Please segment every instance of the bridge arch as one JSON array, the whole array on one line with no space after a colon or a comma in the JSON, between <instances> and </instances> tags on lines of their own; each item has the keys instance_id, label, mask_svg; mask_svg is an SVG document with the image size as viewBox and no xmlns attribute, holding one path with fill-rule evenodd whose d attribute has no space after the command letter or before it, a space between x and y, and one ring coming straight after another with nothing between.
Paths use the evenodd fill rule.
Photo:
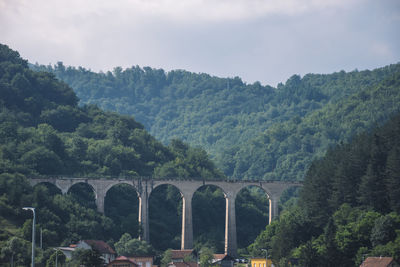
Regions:
<instances>
[{"instance_id":1,"label":"bridge arch","mask_svg":"<svg viewBox=\"0 0 400 267\"><path fill-rule=\"evenodd\" d=\"M181 195L183 195L183 191L182 188L180 188L179 184L172 182L174 181L168 180L163 181L159 182L152 187L151 192L149 197L151 197L151 193L159 188L163 186L171 186L177 189Z\"/></svg>"},{"instance_id":2,"label":"bridge arch","mask_svg":"<svg viewBox=\"0 0 400 267\"><path fill-rule=\"evenodd\" d=\"M185 198L179 188L170 183L161 183L153 187L148 201L149 203L149 233L150 243L158 250L165 250L169 248L180 249L182 236L182 208L185 202ZM160 220L164 221L164 224L159 224Z\"/></svg>"},{"instance_id":3,"label":"bridge arch","mask_svg":"<svg viewBox=\"0 0 400 267\"><path fill-rule=\"evenodd\" d=\"M35 188L37 186L44 186L49 190L51 195L60 194L62 194L62 190L55 184L51 182L47 181L43 181L43 182L38 183L32 186Z\"/></svg>"},{"instance_id":4,"label":"bridge arch","mask_svg":"<svg viewBox=\"0 0 400 267\"><path fill-rule=\"evenodd\" d=\"M237 244L238 248L244 248L251 244L259 234L260 232L264 230L269 221L268 219L269 201L269 196L265 189L258 185L248 185L241 188L236 196L235 203L236 222Z\"/></svg>"},{"instance_id":5,"label":"bridge arch","mask_svg":"<svg viewBox=\"0 0 400 267\"><path fill-rule=\"evenodd\" d=\"M97 197L97 193L95 189L92 184L81 181L74 183L70 186L68 188L67 193L71 193L71 191L74 187L78 186L83 185L91 190L95 196L96 199Z\"/></svg>"},{"instance_id":6,"label":"bridge arch","mask_svg":"<svg viewBox=\"0 0 400 267\"><path fill-rule=\"evenodd\" d=\"M97 205L96 200L98 197L97 193L94 187L89 183L82 182L78 182L73 184L68 188L67 194L73 195L74 197L73 198L77 201L83 206L96 209Z\"/></svg>"},{"instance_id":7,"label":"bridge arch","mask_svg":"<svg viewBox=\"0 0 400 267\"><path fill-rule=\"evenodd\" d=\"M105 191L104 189L106 196L108 192L116 186L126 186L124 185L128 186L133 189L138 197L140 196L137 189L133 184L126 181L117 181L119 182L111 183L105 187Z\"/></svg>"},{"instance_id":8,"label":"bridge arch","mask_svg":"<svg viewBox=\"0 0 400 267\"><path fill-rule=\"evenodd\" d=\"M225 249L225 236L227 199L227 193L219 186L211 183L207 183L196 188L196 190L193 195L192 202L193 224L193 234L194 240L198 240L199 236L208 236L207 241L214 241L209 244L217 249L216 253L223 253Z\"/></svg>"},{"instance_id":9,"label":"bridge arch","mask_svg":"<svg viewBox=\"0 0 400 267\"><path fill-rule=\"evenodd\" d=\"M140 201L140 197L137 191L136 187L129 183L125 182L118 182L109 186L105 194L104 203L104 214L108 217L112 218L116 223L116 225L122 225L121 229L118 227L114 230L118 231L119 237L126 232L130 234L133 237L138 237L140 234L139 217Z\"/></svg>"},{"instance_id":10,"label":"bridge arch","mask_svg":"<svg viewBox=\"0 0 400 267\"><path fill-rule=\"evenodd\" d=\"M255 185L260 187L266 192L269 197L269 222L278 216L278 202L283 191L288 188L294 186L301 186L300 182L284 182L262 181L231 181L185 180L173 179L169 180L159 179L138 179L132 180L116 179L64 178L55 177L51 178L30 178L31 185L46 181L54 184L61 189L63 194L67 193L70 187L78 183L85 183L91 185L96 197L97 210L104 213L104 199L108 190L114 185L120 183L126 183L131 184L137 189L136 193L140 196L139 223L143 231L141 235L142 239L149 241L149 235L148 200L153 189L162 184L170 184L176 186L182 194L182 228L181 249L193 249L192 201L193 194L203 185L214 185L221 188L225 195L226 203L225 246L225 252L232 256L236 255L237 246L236 239L236 229L235 200L239 192L244 188L250 185Z\"/></svg>"}]
</instances>

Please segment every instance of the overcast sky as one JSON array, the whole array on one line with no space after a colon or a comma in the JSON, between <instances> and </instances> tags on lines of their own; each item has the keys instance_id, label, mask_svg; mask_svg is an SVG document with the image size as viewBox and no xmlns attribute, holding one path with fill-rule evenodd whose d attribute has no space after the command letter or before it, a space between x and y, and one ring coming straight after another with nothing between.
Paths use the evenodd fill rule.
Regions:
<instances>
[{"instance_id":1,"label":"overcast sky","mask_svg":"<svg viewBox=\"0 0 400 267\"><path fill-rule=\"evenodd\" d=\"M0 0L0 42L20 52L21 56L32 63L51 64L61 61L66 65L81 66L96 71L108 71L115 67L148 66L166 70L183 69L195 72L203 72L222 77L238 76L248 83L256 81L274 86L280 82L285 82L292 74L321 73L369 69L400 62L400 0L189 0Z\"/></svg>"}]
</instances>

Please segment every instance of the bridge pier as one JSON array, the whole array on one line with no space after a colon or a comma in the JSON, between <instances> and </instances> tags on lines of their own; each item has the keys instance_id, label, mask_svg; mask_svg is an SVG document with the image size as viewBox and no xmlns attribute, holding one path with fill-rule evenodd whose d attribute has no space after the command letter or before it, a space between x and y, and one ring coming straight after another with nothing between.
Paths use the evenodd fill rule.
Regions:
<instances>
[{"instance_id":1,"label":"bridge pier","mask_svg":"<svg viewBox=\"0 0 400 267\"><path fill-rule=\"evenodd\" d=\"M103 214L104 214L104 200L105 196L102 196L98 194L97 193L95 202L97 207L97 211Z\"/></svg>"},{"instance_id":2,"label":"bridge pier","mask_svg":"<svg viewBox=\"0 0 400 267\"><path fill-rule=\"evenodd\" d=\"M104 184L100 183L94 183L91 181L86 181L87 184L89 184L94 192L95 196L95 201L97 209L97 211L102 213L103 215L104 213L104 206L106 193L106 189L104 188Z\"/></svg>"},{"instance_id":3,"label":"bridge pier","mask_svg":"<svg viewBox=\"0 0 400 267\"><path fill-rule=\"evenodd\" d=\"M279 215L278 204L280 197L281 196L270 196L269 199L269 222L267 223L271 224L272 220L276 219L278 216Z\"/></svg>"},{"instance_id":4,"label":"bridge pier","mask_svg":"<svg viewBox=\"0 0 400 267\"><path fill-rule=\"evenodd\" d=\"M233 257L237 257L237 238L236 225L235 204L236 194L231 194L230 192L225 194L226 204L225 228L225 247L224 252L229 255Z\"/></svg>"},{"instance_id":5,"label":"bridge pier","mask_svg":"<svg viewBox=\"0 0 400 267\"><path fill-rule=\"evenodd\" d=\"M182 212L182 225L181 244L181 248L182 250L189 249L193 249L193 234L192 213L192 201L193 193L191 192L189 193L181 193L182 195L182 205L183 203Z\"/></svg>"},{"instance_id":6,"label":"bridge pier","mask_svg":"<svg viewBox=\"0 0 400 267\"><path fill-rule=\"evenodd\" d=\"M178 188L182 195L183 206L182 209L182 226L181 249L193 249L192 198L195 191L205 184L218 186L225 193L226 203L225 232L225 245L224 249L226 253L233 257L237 256L237 240L236 227L235 200L238 192L248 186L256 186L262 188L267 194L269 198L269 224L279 216L278 203L281 195L283 191L292 186L301 186L300 182L279 182L261 181L263 182L247 181L230 182L222 181L206 181L174 180L126 180L120 179L116 180L81 178L31 178L29 183L33 186L39 183L52 183L60 189L64 195L73 185L79 183L86 183L90 185L96 196L96 205L99 212L104 213L104 201L107 192L112 186L123 183L132 185L137 191L139 198L139 212L138 219L141 229L139 235L139 239L150 242L149 227L149 197L153 189L161 185L172 185Z\"/></svg>"},{"instance_id":7,"label":"bridge pier","mask_svg":"<svg viewBox=\"0 0 400 267\"><path fill-rule=\"evenodd\" d=\"M150 242L149 231L149 226L148 207L148 197L146 196L140 196L139 199L139 216L138 220L140 229L139 230L139 239L148 242Z\"/></svg>"},{"instance_id":8,"label":"bridge pier","mask_svg":"<svg viewBox=\"0 0 400 267\"><path fill-rule=\"evenodd\" d=\"M138 218L140 230L139 228L139 239L147 242L150 243L149 226L149 205L148 207L149 197L151 189L147 187L147 180L144 185L144 191L141 182L138 187L139 188L138 192L139 196L139 218Z\"/></svg>"}]
</instances>

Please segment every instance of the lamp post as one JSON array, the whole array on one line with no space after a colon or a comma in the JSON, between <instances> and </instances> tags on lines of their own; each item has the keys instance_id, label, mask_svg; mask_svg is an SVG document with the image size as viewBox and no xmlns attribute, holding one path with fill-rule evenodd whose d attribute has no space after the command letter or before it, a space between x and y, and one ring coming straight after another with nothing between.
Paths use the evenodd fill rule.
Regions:
<instances>
[{"instance_id":1,"label":"lamp post","mask_svg":"<svg viewBox=\"0 0 400 267\"><path fill-rule=\"evenodd\" d=\"M31 267L34 267L35 265L34 259L35 255L35 208L31 207L23 207L23 210L31 210L33 213L33 217L32 234L32 262Z\"/></svg>"},{"instance_id":2,"label":"lamp post","mask_svg":"<svg viewBox=\"0 0 400 267\"><path fill-rule=\"evenodd\" d=\"M262 249L263 252L264 250L266 254L265 258L266 256L266 267L268 267L268 258L267 249Z\"/></svg>"}]
</instances>

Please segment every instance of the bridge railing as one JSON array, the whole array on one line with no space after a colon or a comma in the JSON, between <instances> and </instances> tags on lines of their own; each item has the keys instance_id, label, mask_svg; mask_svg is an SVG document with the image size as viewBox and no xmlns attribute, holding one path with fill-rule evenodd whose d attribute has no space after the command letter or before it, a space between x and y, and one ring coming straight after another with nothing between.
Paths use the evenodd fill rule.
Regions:
<instances>
[{"instance_id":1,"label":"bridge railing","mask_svg":"<svg viewBox=\"0 0 400 267\"><path fill-rule=\"evenodd\" d=\"M208 183L219 182L241 183L239 182L250 183L258 183L256 184L265 183L295 184L301 185L304 183L301 181L293 181L283 180L285 181L277 180L260 180L240 179L228 177L224 179L207 179L199 177L188 177L184 178L180 177L163 177L141 176L117 176L119 177L113 176L78 176L56 175L40 175L38 176L31 176L27 178L32 179L57 179L66 180L77 179L81 180L85 179L104 180L109 180L120 181L124 180L131 181L196 181L203 182L204 184Z\"/></svg>"}]
</instances>

